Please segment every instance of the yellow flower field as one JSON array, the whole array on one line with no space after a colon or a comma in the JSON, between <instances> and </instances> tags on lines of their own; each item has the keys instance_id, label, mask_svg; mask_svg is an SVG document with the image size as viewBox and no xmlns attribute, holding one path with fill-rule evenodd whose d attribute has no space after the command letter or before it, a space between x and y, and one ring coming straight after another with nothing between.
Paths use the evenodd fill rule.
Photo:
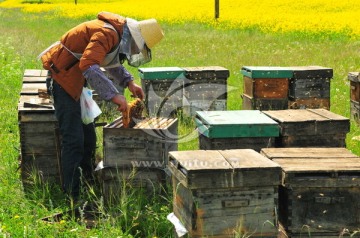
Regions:
<instances>
[{"instance_id":1,"label":"yellow flower field","mask_svg":"<svg viewBox=\"0 0 360 238\"><path fill-rule=\"evenodd\" d=\"M54 16L79 17L84 16L95 15L100 11L111 11L124 16L129 16L139 19L155 17L160 21L175 23L180 23L188 21L195 21L227 28L259 28L266 32L287 32L314 33L346 34L354 38L360 37L360 1L348 0L302 0L304 1L293 0L220 0L220 18L214 22L214 11L215 0L123 0L119 1L109 0L106 1L94 0L89 1L79 0L75 6L75 1L63 1L57 0L49 1L45 0L42 4L35 4L42 1L31 0L33 4L28 4L24 3L20 0L7 0L0 3L0 7L19 7L28 12L54 11Z\"/></svg>"}]
</instances>

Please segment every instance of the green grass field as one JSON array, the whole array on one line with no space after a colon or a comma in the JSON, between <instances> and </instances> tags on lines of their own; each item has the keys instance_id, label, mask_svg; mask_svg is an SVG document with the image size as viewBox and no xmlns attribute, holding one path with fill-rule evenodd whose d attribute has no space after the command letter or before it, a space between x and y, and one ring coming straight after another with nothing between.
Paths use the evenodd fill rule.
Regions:
<instances>
[{"instance_id":1,"label":"green grass field","mask_svg":"<svg viewBox=\"0 0 360 238\"><path fill-rule=\"evenodd\" d=\"M25 14L18 10L8 10L0 9L0 85L0 97L0 236L5 237L173 237L172 225L165 218L171 211L171 194L166 194L150 199L140 191L126 189L118 205L110 208L104 206L98 192L90 191L87 197L98 205L100 216L97 226L91 230L87 229L82 219L77 220L70 216L64 218L61 222L44 223L40 219L51 214L67 210L69 206L62 198L59 188L48 185L35 185L31 194L24 194L19 176L19 136L17 112L17 103L21 89L22 77L25 69L41 69L41 63L35 59L41 51L59 38L66 30L87 19L50 19L44 16L49 13ZM318 65L334 69L334 76L331 82L331 111L350 118L350 88L347 76L349 72L360 71L360 42L340 35L309 35L297 33L277 34L265 34L255 30L221 30L197 23L187 23L185 24L164 24L165 38L153 51L153 61L145 67L175 66L179 67L202 66L222 66L230 70L229 85L236 89L228 93L228 110L241 110L242 78L240 71L242 66L295 66ZM347 148L360 156L360 126L351 120L351 130L346 137ZM179 129L180 134L185 134L192 130L192 122L183 120ZM198 144L195 140L179 145L179 150L196 149ZM137 69L127 67L138 81L139 79Z\"/></svg>"}]
</instances>

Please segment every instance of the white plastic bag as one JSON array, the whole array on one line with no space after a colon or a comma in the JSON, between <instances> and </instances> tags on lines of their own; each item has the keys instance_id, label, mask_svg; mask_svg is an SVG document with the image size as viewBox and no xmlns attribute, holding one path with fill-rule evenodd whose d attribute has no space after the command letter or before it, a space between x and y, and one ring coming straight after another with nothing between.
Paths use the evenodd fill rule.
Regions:
<instances>
[{"instance_id":1,"label":"white plastic bag","mask_svg":"<svg viewBox=\"0 0 360 238\"><path fill-rule=\"evenodd\" d=\"M82 120L85 125L86 123L86 125L91 123L94 122L94 119L101 114L101 111L99 107L92 97L92 92L89 88L83 87L82 93L80 98L81 114Z\"/></svg>"}]
</instances>

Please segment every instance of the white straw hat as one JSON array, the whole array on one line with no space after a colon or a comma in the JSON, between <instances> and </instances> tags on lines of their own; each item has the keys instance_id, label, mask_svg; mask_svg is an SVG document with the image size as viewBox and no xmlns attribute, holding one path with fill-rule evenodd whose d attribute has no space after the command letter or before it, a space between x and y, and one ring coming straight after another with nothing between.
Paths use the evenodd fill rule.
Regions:
<instances>
[{"instance_id":1,"label":"white straw hat","mask_svg":"<svg viewBox=\"0 0 360 238\"><path fill-rule=\"evenodd\" d=\"M129 18L127 18L127 24L129 28L131 34L137 45L140 50L142 50L145 42L147 46L146 47L151 48L159 42L164 37L164 33L160 26L155 19L149 19L141 21L137 21L133 19Z\"/></svg>"}]
</instances>

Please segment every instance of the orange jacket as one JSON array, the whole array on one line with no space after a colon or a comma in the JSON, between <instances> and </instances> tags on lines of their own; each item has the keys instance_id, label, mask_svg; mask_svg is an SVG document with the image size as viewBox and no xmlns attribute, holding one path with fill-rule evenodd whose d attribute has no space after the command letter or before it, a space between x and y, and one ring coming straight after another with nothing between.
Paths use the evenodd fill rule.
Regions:
<instances>
[{"instance_id":1,"label":"orange jacket","mask_svg":"<svg viewBox=\"0 0 360 238\"><path fill-rule=\"evenodd\" d=\"M81 74L92 65L96 64L101 65L102 62L107 54L116 49L121 39L123 31L123 26L127 20L123 17L109 12L102 12L98 14L98 19L82 23L70 30L61 37L60 44L53 47L43 55L41 57L44 68L51 71L53 79L64 88L64 90L76 100L79 100L85 81L85 77ZM79 61L69 50L72 52L82 54L82 56ZM105 27L106 23L110 23L116 30Z\"/></svg>"}]
</instances>

